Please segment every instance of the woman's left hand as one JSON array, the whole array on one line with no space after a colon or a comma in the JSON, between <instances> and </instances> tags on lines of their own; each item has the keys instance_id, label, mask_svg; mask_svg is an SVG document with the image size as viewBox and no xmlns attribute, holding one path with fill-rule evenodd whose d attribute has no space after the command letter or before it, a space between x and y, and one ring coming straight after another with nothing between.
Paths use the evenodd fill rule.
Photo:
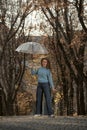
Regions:
<instances>
[{"instance_id":1,"label":"woman's left hand","mask_svg":"<svg viewBox=\"0 0 87 130\"><path fill-rule=\"evenodd\" d=\"M52 88L52 92L54 95L57 91L55 88Z\"/></svg>"}]
</instances>

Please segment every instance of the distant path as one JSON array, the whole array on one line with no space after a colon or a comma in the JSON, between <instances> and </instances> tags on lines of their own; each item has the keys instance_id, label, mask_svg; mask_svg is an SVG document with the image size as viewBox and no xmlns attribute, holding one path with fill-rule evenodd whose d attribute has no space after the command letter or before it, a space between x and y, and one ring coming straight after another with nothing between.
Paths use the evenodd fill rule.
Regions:
<instances>
[{"instance_id":1,"label":"distant path","mask_svg":"<svg viewBox=\"0 0 87 130\"><path fill-rule=\"evenodd\" d=\"M10 117L0 117L0 130L87 130L87 117L80 116L78 117L73 117L61 116L53 118L51 118L44 116L40 117L26 116L14 116Z\"/></svg>"}]
</instances>

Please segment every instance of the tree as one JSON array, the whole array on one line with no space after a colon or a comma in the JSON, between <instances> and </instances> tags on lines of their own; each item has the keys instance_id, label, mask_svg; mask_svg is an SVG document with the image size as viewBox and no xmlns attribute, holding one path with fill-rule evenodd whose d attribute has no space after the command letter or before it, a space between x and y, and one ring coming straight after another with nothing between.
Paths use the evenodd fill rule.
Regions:
<instances>
[{"instance_id":1,"label":"tree","mask_svg":"<svg viewBox=\"0 0 87 130\"><path fill-rule=\"evenodd\" d=\"M75 2L75 6L77 10L79 20L82 27L85 32L87 33L87 26L86 28L87 21L86 23L87 19L85 13L86 15L86 4L87 4L85 0L76 0Z\"/></svg>"},{"instance_id":2,"label":"tree","mask_svg":"<svg viewBox=\"0 0 87 130\"><path fill-rule=\"evenodd\" d=\"M84 86L86 87L86 83L87 79L86 80L86 75L84 75L84 56L85 44L86 44L83 40L85 36L85 32L86 30L85 22L81 22L85 19L82 16L83 7L85 11L85 9L84 5L82 1L76 1L76 6L78 7L78 11L80 11L78 14L82 27L84 26L85 28L82 28L85 30L80 31L81 30L76 31L76 28L74 28L76 23L76 19L79 23L78 19L73 18L77 15L77 12L75 11L75 7L73 7L74 1L71 2L67 0L62 0L64 1L59 0L55 1L57 0L50 1L44 0L37 4L38 5L39 5L42 11L46 17L53 29L53 38L54 36L53 44L55 49L54 50L56 55L56 59L61 71L61 79L63 83L63 91L65 103L67 107L67 113L68 115L72 114L72 110L70 111L71 107L73 110L73 98L74 90L75 90L73 82L75 81L77 94L77 99L76 97L77 103L77 111L78 115L83 114L84 116L85 112ZM66 71L68 71L68 80L66 77ZM74 8L75 14L74 16L73 12L73 8ZM86 15L86 13L83 14ZM74 17L72 15L73 13ZM74 23L73 21L74 19ZM78 34L79 31L79 35ZM45 4L42 4L43 3Z\"/></svg>"},{"instance_id":3,"label":"tree","mask_svg":"<svg viewBox=\"0 0 87 130\"><path fill-rule=\"evenodd\" d=\"M13 108L14 106L16 96L22 80L25 69L25 55L20 55L20 58L19 56L15 51L15 50L17 47L21 42L21 41L20 37L24 38L24 32L25 18L32 12L34 8L32 8L32 3L30 0L26 0L24 3L22 0L13 1L7 0L3 1L0 1L1 2L0 5L1 6L0 11L1 11L0 18L1 21L0 26L0 41L1 41L0 45L1 49L0 56L0 86L2 89L2 90L4 97L5 108L5 112L3 112L3 114L12 115L14 112ZM24 40L26 39L22 39L22 43Z\"/></svg>"}]
</instances>

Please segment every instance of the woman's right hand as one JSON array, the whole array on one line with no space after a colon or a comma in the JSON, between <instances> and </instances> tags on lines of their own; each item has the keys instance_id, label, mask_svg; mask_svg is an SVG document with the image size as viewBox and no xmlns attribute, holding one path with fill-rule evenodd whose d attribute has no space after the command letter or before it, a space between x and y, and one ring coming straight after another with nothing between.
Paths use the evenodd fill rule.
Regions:
<instances>
[{"instance_id":1,"label":"woman's right hand","mask_svg":"<svg viewBox=\"0 0 87 130\"><path fill-rule=\"evenodd\" d=\"M34 68L34 64L32 60L31 66L32 70Z\"/></svg>"}]
</instances>

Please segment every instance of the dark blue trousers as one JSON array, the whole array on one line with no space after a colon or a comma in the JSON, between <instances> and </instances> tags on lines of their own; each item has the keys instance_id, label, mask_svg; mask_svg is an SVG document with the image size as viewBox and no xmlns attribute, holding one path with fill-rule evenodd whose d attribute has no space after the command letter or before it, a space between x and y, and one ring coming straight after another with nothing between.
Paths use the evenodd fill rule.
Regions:
<instances>
[{"instance_id":1,"label":"dark blue trousers","mask_svg":"<svg viewBox=\"0 0 87 130\"><path fill-rule=\"evenodd\" d=\"M36 97L36 114L42 114L42 102L43 94L44 94L46 102L47 109L48 115L49 115L53 114L52 107L52 106L51 102L52 104L51 99L51 95L50 88L48 83L38 83Z\"/></svg>"}]
</instances>

